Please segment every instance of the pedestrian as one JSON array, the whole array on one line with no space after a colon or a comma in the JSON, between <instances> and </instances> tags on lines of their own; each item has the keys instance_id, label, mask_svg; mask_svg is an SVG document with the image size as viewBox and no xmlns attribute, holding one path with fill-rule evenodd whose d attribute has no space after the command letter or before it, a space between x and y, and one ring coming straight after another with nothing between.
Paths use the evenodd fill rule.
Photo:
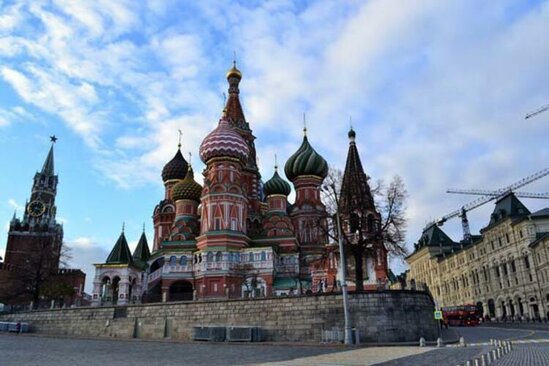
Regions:
<instances>
[{"instance_id":1,"label":"pedestrian","mask_svg":"<svg viewBox=\"0 0 549 366\"><path fill-rule=\"evenodd\" d=\"M21 323L19 320L16 324L16 333L18 336L21 331Z\"/></svg>"}]
</instances>

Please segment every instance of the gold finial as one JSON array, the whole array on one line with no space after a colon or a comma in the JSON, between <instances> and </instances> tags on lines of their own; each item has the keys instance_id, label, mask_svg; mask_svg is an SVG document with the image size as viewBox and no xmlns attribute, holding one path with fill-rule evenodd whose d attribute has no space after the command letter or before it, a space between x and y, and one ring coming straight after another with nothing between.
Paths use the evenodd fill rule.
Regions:
<instances>
[{"instance_id":1,"label":"gold finial","mask_svg":"<svg viewBox=\"0 0 549 366\"><path fill-rule=\"evenodd\" d=\"M233 67L236 68L236 50L233 50Z\"/></svg>"},{"instance_id":2,"label":"gold finial","mask_svg":"<svg viewBox=\"0 0 549 366\"><path fill-rule=\"evenodd\" d=\"M304 136L307 136L307 132L306 119L306 114L307 113L303 112L303 130Z\"/></svg>"},{"instance_id":3,"label":"gold finial","mask_svg":"<svg viewBox=\"0 0 549 366\"><path fill-rule=\"evenodd\" d=\"M179 136L178 147L179 148L181 148L182 145L181 144L182 133L181 129L178 129Z\"/></svg>"}]
</instances>

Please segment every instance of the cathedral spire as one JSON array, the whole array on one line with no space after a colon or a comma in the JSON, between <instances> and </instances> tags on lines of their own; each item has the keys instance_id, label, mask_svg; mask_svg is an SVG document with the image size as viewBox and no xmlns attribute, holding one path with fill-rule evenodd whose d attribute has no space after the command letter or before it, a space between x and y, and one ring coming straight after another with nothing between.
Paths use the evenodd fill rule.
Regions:
<instances>
[{"instance_id":1,"label":"cathedral spire","mask_svg":"<svg viewBox=\"0 0 549 366\"><path fill-rule=\"evenodd\" d=\"M225 114L230 122L232 126L239 128L243 130L249 130L249 126L246 122L242 107L239 98L239 84L242 78L242 74L236 66L236 62L234 59L232 68L228 71L226 75L229 85L228 91L229 95L226 102L225 109Z\"/></svg>"}]
</instances>

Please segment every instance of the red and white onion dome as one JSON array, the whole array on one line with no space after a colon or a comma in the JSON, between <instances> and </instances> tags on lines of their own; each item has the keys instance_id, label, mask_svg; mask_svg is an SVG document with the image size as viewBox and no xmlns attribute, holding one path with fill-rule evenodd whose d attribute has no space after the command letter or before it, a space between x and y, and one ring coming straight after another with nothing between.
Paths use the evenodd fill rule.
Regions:
<instances>
[{"instance_id":1,"label":"red and white onion dome","mask_svg":"<svg viewBox=\"0 0 549 366\"><path fill-rule=\"evenodd\" d=\"M246 142L231 126L225 115L220 120L217 128L210 132L202 142L200 146L199 153L202 160L205 163L211 159L217 157L230 157L237 158L244 162L249 158L249 148Z\"/></svg>"}]
</instances>

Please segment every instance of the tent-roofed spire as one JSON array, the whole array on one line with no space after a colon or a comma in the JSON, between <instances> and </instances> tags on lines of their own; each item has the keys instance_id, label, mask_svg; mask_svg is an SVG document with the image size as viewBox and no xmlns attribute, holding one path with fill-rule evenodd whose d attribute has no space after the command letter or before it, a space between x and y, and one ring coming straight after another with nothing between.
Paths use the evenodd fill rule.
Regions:
<instances>
[{"instance_id":1,"label":"tent-roofed spire","mask_svg":"<svg viewBox=\"0 0 549 366\"><path fill-rule=\"evenodd\" d=\"M146 263L147 261L150 257L150 251L148 245L148 243L146 237L144 230L134 251L133 256L132 256L134 261L136 261Z\"/></svg>"},{"instance_id":2,"label":"tent-roofed spire","mask_svg":"<svg viewBox=\"0 0 549 366\"><path fill-rule=\"evenodd\" d=\"M122 231L118 239L106 260L106 264L132 264L132 255L129 248L127 241L125 237L124 231Z\"/></svg>"},{"instance_id":3,"label":"tent-roofed spire","mask_svg":"<svg viewBox=\"0 0 549 366\"><path fill-rule=\"evenodd\" d=\"M227 79L229 83L229 87L228 91L229 95L226 102L224 113L230 122L232 126L239 128L243 130L249 130L249 126L246 121L241 103L239 99L239 84L242 77L241 71L237 69L236 65L236 61L233 61L233 66L227 73Z\"/></svg>"},{"instance_id":4,"label":"tent-roofed spire","mask_svg":"<svg viewBox=\"0 0 549 366\"><path fill-rule=\"evenodd\" d=\"M375 211L374 201L368 181L368 178L364 171L355 142L356 134L352 128L349 132L349 147L345 169L342 181L340 204L340 209L344 212L352 212L357 209L362 210L370 210Z\"/></svg>"}]
</instances>

